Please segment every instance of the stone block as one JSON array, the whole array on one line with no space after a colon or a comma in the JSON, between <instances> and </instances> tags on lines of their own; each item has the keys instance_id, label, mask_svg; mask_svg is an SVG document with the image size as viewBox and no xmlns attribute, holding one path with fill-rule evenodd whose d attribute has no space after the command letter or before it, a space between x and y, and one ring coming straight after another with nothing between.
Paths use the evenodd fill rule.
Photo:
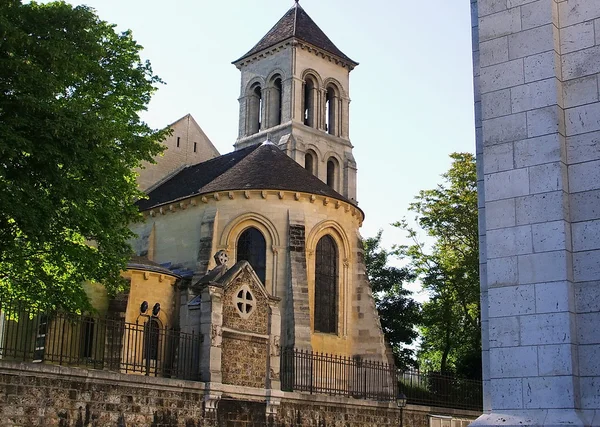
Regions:
<instances>
[{"instance_id":1,"label":"stone block","mask_svg":"<svg viewBox=\"0 0 600 427\"><path fill-rule=\"evenodd\" d=\"M600 3L595 1L583 0L570 0L568 1L559 2L559 13L561 26L565 27L582 22L595 19L600 17Z\"/></svg>"},{"instance_id":2,"label":"stone block","mask_svg":"<svg viewBox=\"0 0 600 427\"><path fill-rule=\"evenodd\" d=\"M542 345L538 347L538 356L539 372L540 376L555 376L570 375L575 373L574 366L577 362L577 346L573 345L570 342L565 344L547 345Z\"/></svg>"},{"instance_id":3,"label":"stone block","mask_svg":"<svg viewBox=\"0 0 600 427\"><path fill-rule=\"evenodd\" d=\"M513 286L518 284L518 258L513 256L513 257L490 259L486 265L488 289L501 286Z\"/></svg>"},{"instance_id":4,"label":"stone block","mask_svg":"<svg viewBox=\"0 0 600 427\"><path fill-rule=\"evenodd\" d=\"M594 74L600 72L600 61L597 60L600 54L600 45L561 55L562 64L563 80L569 80Z\"/></svg>"},{"instance_id":5,"label":"stone block","mask_svg":"<svg viewBox=\"0 0 600 427\"><path fill-rule=\"evenodd\" d=\"M484 173L487 174L514 169L514 164L513 143L506 143L504 144L500 144L489 146L484 148L484 152L487 160L484 165Z\"/></svg>"},{"instance_id":6,"label":"stone block","mask_svg":"<svg viewBox=\"0 0 600 427\"><path fill-rule=\"evenodd\" d=\"M556 281L571 280L570 258L567 258L567 251L557 251L555 252L548 252L525 255L518 256L519 283L538 283Z\"/></svg>"},{"instance_id":7,"label":"stone block","mask_svg":"<svg viewBox=\"0 0 600 427\"><path fill-rule=\"evenodd\" d=\"M486 225L488 230L491 230L499 228L512 227L516 225L516 218L515 199L513 198L489 202L485 210Z\"/></svg>"},{"instance_id":8,"label":"stone block","mask_svg":"<svg viewBox=\"0 0 600 427\"><path fill-rule=\"evenodd\" d=\"M566 138L568 158L567 156L568 164L580 163L589 161L600 160L600 132L593 132L589 133L571 136Z\"/></svg>"},{"instance_id":9,"label":"stone block","mask_svg":"<svg viewBox=\"0 0 600 427\"><path fill-rule=\"evenodd\" d=\"M595 190L572 194L570 198L571 218L573 222L592 220L600 218L600 190Z\"/></svg>"},{"instance_id":10,"label":"stone block","mask_svg":"<svg viewBox=\"0 0 600 427\"><path fill-rule=\"evenodd\" d=\"M594 312L592 313L583 313L578 315L577 322L577 339L578 344L583 345L589 344L592 345L596 345L600 344L600 328L597 327L600 325L600 312Z\"/></svg>"},{"instance_id":11,"label":"stone block","mask_svg":"<svg viewBox=\"0 0 600 427\"><path fill-rule=\"evenodd\" d=\"M594 377L581 377L579 380L580 389L581 409L590 409L597 410L600 406L600 377L596 376Z\"/></svg>"},{"instance_id":12,"label":"stone block","mask_svg":"<svg viewBox=\"0 0 600 427\"><path fill-rule=\"evenodd\" d=\"M511 97L512 109L515 113L549 106L557 104L561 104L561 100L562 94L558 94L559 81L555 78L549 78L549 79L537 81L512 88L511 91Z\"/></svg>"},{"instance_id":13,"label":"stone block","mask_svg":"<svg viewBox=\"0 0 600 427\"><path fill-rule=\"evenodd\" d=\"M486 200L491 201L508 198L526 195L529 194L529 177L528 170L524 168L522 169L517 169L491 174L485 176L485 182Z\"/></svg>"},{"instance_id":14,"label":"stone block","mask_svg":"<svg viewBox=\"0 0 600 427\"><path fill-rule=\"evenodd\" d=\"M518 226L509 228L505 228L493 230L488 230L487 234L488 250L488 258L497 258L517 255L528 254L533 251L532 240L531 226L526 225L524 226Z\"/></svg>"},{"instance_id":15,"label":"stone block","mask_svg":"<svg viewBox=\"0 0 600 427\"><path fill-rule=\"evenodd\" d=\"M600 277L600 250L594 250L596 251L578 252L573 254L574 281L580 282L597 281Z\"/></svg>"},{"instance_id":16,"label":"stone block","mask_svg":"<svg viewBox=\"0 0 600 427\"><path fill-rule=\"evenodd\" d=\"M565 249L571 251L571 246L570 231L569 224L565 221L554 221L535 224L532 225L532 230L533 252L544 252L555 251Z\"/></svg>"},{"instance_id":17,"label":"stone block","mask_svg":"<svg viewBox=\"0 0 600 427\"><path fill-rule=\"evenodd\" d=\"M536 309L535 285L519 285L517 286L511 286L489 289L489 317L492 318L509 316L517 321L513 316L535 313ZM515 328L518 330L518 326Z\"/></svg>"},{"instance_id":18,"label":"stone block","mask_svg":"<svg viewBox=\"0 0 600 427\"><path fill-rule=\"evenodd\" d=\"M513 87L524 83L524 78L523 59L517 59L515 60L506 62L481 68L480 77L481 75L481 89L482 93L485 93L502 89Z\"/></svg>"},{"instance_id":19,"label":"stone block","mask_svg":"<svg viewBox=\"0 0 600 427\"><path fill-rule=\"evenodd\" d=\"M571 407L575 406L574 398L575 394L573 378L570 376L549 376L545 377L532 377L523 379L523 396L525 408L537 409L564 408L568 405Z\"/></svg>"},{"instance_id":20,"label":"stone block","mask_svg":"<svg viewBox=\"0 0 600 427\"><path fill-rule=\"evenodd\" d=\"M519 346L521 347L497 348L492 348L489 350L490 356L490 379L501 378L520 378L526 376L534 376L538 374L537 347L533 346Z\"/></svg>"},{"instance_id":21,"label":"stone block","mask_svg":"<svg viewBox=\"0 0 600 427\"><path fill-rule=\"evenodd\" d=\"M569 185L571 192L579 192L583 191L596 190L600 188L600 160L596 161L590 161L569 166Z\"/></svg>"},{"instance_id":22,"label":"stone block","mask_svg":"<svg viewBox=\"0 0 600 427\"><path fill-rule=\"evenodd\" d=\"M511 378L509 379L494 379L490 380L490 384L492 400L492 407L496 410L509 410L520 409L523 407L522 390L522 379L518 378Z\"/></svg>"},{"instance_id":23,"label":"stone block","mask_svg":"<svg viewBox=\"0 0 600 427\"><path fill-rule=\"evenodd\" d=\"M507 4L506 0L489 0L484 2L480 2L478 9L480 18L481 17L498 12L503 11L507 9Z\"/></svg>"},{"instance_id":24,"label":"stone block","mask_svg":"<svg viewBox=\"0 0 600 427\"><path fill-rule=\"evenodd\" d=\"M526 4L521 7L522 27L524 30L540 26L557 22L558 14L558 9L555 0L539 0Z\"/></svg>"},{"instance_id":25,"label":"stone block","mask_svg":"<svg viewBox=\"0 0 600 427\"><path fill-rule=\"evenodd\" d=\"M481 100L482 118L486 120L511 114L512 111L510 89L503 89L503 90L487 93L482 95Z\"/></svg>"},{"instance_id":26,"label":"stone block","mask_svg":"<svg viewBox=\"0 0 600 427\"><path fill-rule=\"evenodd\" d=\"M555 49L555 41L554 34L555 26L551 24L541 26L509 35L508 37L509 53L509 59L512 60L553 50Z\"/></svg>"},{"instance_id":27,"label":"stone block","mask_svg":"<svg viewBox=\"0 0 600 427\"><path fill-rule=\"evenodd\" d=\"M600 103L594 103L572 108L565 109L566 135L570 136L582 133L591 132L600 130Z\"/></svg>"},{"instance_id":28,"label":"stone block","mask_svg":"<svg viewBox=\"0 0 600 427\"><path fill-rule=\"evenodd\" d=\"M540 283L535 284L536 302L535 313L571 312L575 312L575 307L574 300L571 289L573 285L569 282L563 280L562 282Z\"/></svg>"},{"instance_id":29,"label":"stone block","mask_svg":"<svg viewBox=\"0 0 600 427\"><path fill-rule=\"evenodd\" d=\"M526 83L553 77L561 78L560 62L560 58L554 50L549 51L534 55L528 56L524 58L524 75Z\"/></svg>"},{"instance_id":30,"label":"stone block","mask_svg":"<svg viewBox=\"0 0 600 427\"><path fill-rule=\"evenodd\" d=\"M510 9L511 8L524 5L530 3L537 1L535 0L507 0L507 5Z\"/></svg>"},{"instance_id":31,"label":"stone block","mask_svg":"<svg viewBox=\"0 0 600 427\"><path fill-rule=\"evenodd\" d=\"M531 194L551 192L561 190L567 191L567 166L561 162L553 162L529 167L530 187L530 192Z\"/></svg>"},{"instance_id":32,"label":"stone block","mask_svg":"<svg viewBox=\"0 0 600 427\"><path fill-rule=\"evenodd\" d=\"M573 314L566 312L550 313L523 316L519 317L521 345L565 344L570 343L574 334L571 327Z\"/></svg>"},{"instance_id":33,"label":"stone block","mask_svg":"<svg viewBox=\"0 0 600 427\"><path fill-rule=\"evenodd\" d=\"M527 112L527 136L531 138L532 137L540 136L559 132L559 133L564 134L564 123L565 121L563 109L556 105L538 109Z\"/></svg>"},{"instance_id":34,"label":"stone block","mask_svg":"<svg viewBox=\"0 0 600 427\"><path fill-rule=\"evenodd\" d=\"M577 313L581 313L600 312L600 281L591 281L589 282L577 283L573 285L575 292L575 304Z\"/></svg>"},{"instance_id":35,"label":"stone block","mask_svg":"<svg viewBox=\"0 0 600 427\"><path fill-rule=\"evenodd\" d=\"M554 134L517 141L514 144L515 167L519 168L554 162L561 160L562 146L564 142L564 138L558 134Z\"/></svg>"},{"instance_id":36,"label":"stone block","mask_svg":"<svg viewBox=\"0 0 600 427\"><path fill-rule=\"evenodd\" d=\"M484 120L482 124L483 126L483 142L485 146L510 142L527 138L527 128L526 113L520 113L501 117Z\"/></svg>"},{"instance_id":37,"label":"stone block","mask_svg":"<svg viewBox=\"0 0 600 427\"><path fill-rule=\"evenodd\" d=\"M591 220L572 224L573 248L575 252L595 250L600 249L600 220ZM599 264L600 260L598 260Z\"/></svg>"},{"instance_id":38,"label":"stone block","mask_svg":"<svg viewBox=\"0 0 600 427\"><path fill-rule=\"evenodd\" d=\"M583 49L594 46L595 42L594 29L594 21L588 21L566 27L562 27L560 30L560 50L562 54L564 54Z\"/></svg>"},{"instance_id":39,"label":"stone block","mask_svg":"<svg viewBox=\"0 0 600 427\"><path fill-rule=\"evenodd\" d=\"M480 67L486 67L505 62L509 60L508 53L508 38L505 36L481 42L479 46L480 62Z\"/></svg>"},{"instance_id":40,"label":"stone block","mask_svg":"<svg viewBox=\"0 0 600 427\"><path fill-rule=\"evenodd\" d=\"M566 193L562 191L539 194L516 198L515 202L516 212L516 219L517 225L521 225L551 221L562 220L568 218L567 201Z\"/></svg>"},{"instance_id":41,"label":"stone block","mask_svg":"<svg viewBox=\"0 0 600 427\"><path fill-rule=\"evenodd\" d=\"M489 349L508 347L514 347L520 345L519 334L519 321L517 317L500 317L496 318L490 318L488 322L489 326Z\"/></svg>"},{"instance_id":42,"label":"stone block","mask_svg":"<svg viewBox=\"0 0 600 427\"><path fill-rule=\"evenodd\" d=\"M514 33L521 30L521 18L520 9L515 8L480 17L479 22L479 33L480 41L484 41Z\"/></svg>"},{"instance_id":43,"label":"stone block","mask_svg":"<svg viewBox=\"0 0 600 427\"><path fill-rule=\"evenodd\" d=\"M598 101L598 80L596 75L592 75L563 82L563 93L564 107L569 108Z\"/></svg>"},{"instance_id":44,"label":"stone block","mask_svg":"<svg viewBox=\"0 0 600 427\"><path fill-rule=\"evenodd\" d=\"M596 344L594 345L580 345L578 349L579 361L579 375L584 376L596 376L600 377L600 344Z\"/></svg>"}]
</instances>

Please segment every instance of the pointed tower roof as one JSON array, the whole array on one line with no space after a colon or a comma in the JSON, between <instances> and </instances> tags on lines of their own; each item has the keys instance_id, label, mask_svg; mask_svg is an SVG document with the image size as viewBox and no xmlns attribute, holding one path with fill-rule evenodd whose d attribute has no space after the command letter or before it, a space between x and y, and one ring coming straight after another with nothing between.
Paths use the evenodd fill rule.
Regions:
<instances>
[{"instance_id":1,"label":"pointed tower roof","mask_svg":"<svg viewBox=\"0 0 600 427\"><path fill-rule=\"evenodd\" d=\"M252 55L288 39L293 38L303 41L338 57L343 60L349 62L353 67L359 64L347 56L339 49L335 45L296 1L293 7L288 10L283 16L252 49L233 63L236 63Z\"/></svg>"}]
</instances>

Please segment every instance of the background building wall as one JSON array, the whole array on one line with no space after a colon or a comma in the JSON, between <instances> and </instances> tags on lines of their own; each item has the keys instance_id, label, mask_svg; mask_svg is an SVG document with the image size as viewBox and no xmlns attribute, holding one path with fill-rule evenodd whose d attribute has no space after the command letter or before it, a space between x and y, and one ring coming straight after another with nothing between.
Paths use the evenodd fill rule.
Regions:
<instances>
[{"instance_id":1,"label":"background building wall","mask_svg":"<svg viewBox=\"0 0 600 427\"><path fill-rule=\"evenodd\" d=\"M486 410L515 416L502 423L509 425L517 423L547 425L568 422L578 425L597 425L600 421L594 411L600 408L600 366L597 362L600 349L600 335L596 326L600 321L600 202L600 109L598 83L600 69L599 2L583 0L472 0L475 102L480 211L483 349ZM500 418L488 415L477 423L497 425Z\"/></svg>"}]
</instances>

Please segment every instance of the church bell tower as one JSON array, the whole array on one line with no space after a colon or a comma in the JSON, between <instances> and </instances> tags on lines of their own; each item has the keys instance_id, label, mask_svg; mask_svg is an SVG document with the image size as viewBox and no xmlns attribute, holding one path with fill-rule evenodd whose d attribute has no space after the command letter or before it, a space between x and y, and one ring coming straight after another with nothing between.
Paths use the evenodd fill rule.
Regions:
<instances>
[{"instance_id":1,"label":"church bell tower","mask_svg":"<svg viewBox=\"0 0 600 427\"><path fill-rule=\"evenodd\" d=\"M239 125L239 136L234 146L236 150L270 139L292 158L343 196L356 203L356 165L349 136L349 73L358 64L339 50L309 16L297 1L253 48L233 63L241 72L241 83Z\"/></svg>"}]
</instances>

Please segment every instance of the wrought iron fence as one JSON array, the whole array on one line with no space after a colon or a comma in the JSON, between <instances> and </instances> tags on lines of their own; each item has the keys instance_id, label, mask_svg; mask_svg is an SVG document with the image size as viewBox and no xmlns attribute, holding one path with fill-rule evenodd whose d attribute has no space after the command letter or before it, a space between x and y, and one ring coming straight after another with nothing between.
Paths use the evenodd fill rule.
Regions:
<instances>
[{"instance_id":1,"label":"wrought iron fence","mask_svg":"<svg viewBox=\"0 0 600 427\"><path fill-rule=\"evenodd\" d=\"M395 367L379 362L296 349L283 349L281 356L281 375L282 391L301 391L313 394L325 394L383 401L389 401L397 399L397 384Z\"/></svg>"},{"instance_id":2,"label":"wrought iron fence","mask_svg":"<svg viewBox=\"0 0 600 427\"><path fill-rule=\"evenodd\" d=\"M424 372L417 370L411 370L398 373L399 389L407 398L407 403L414 404L481 411L483 406L482 399L482 381L457 377L453 375L438 373L440 372Z\"/></svg>"},{"instance_id":3,"label":"wrought iron fence","mask_svg":"<svg viewBox=\"0 0 600 427\"><path fill-rule=\"evenodd\" d=\"M81 315L71 315L58 312L51 313L40 310L23 309L19 304L9 303L0 303L0 359L93 368L133 374L184 379L198 379L201 335L192 333L184 333L176 329L161 325L157 319L142 317L135 323L128 323L121 319L113 319Z\"/></svg>"}]
</instances>

